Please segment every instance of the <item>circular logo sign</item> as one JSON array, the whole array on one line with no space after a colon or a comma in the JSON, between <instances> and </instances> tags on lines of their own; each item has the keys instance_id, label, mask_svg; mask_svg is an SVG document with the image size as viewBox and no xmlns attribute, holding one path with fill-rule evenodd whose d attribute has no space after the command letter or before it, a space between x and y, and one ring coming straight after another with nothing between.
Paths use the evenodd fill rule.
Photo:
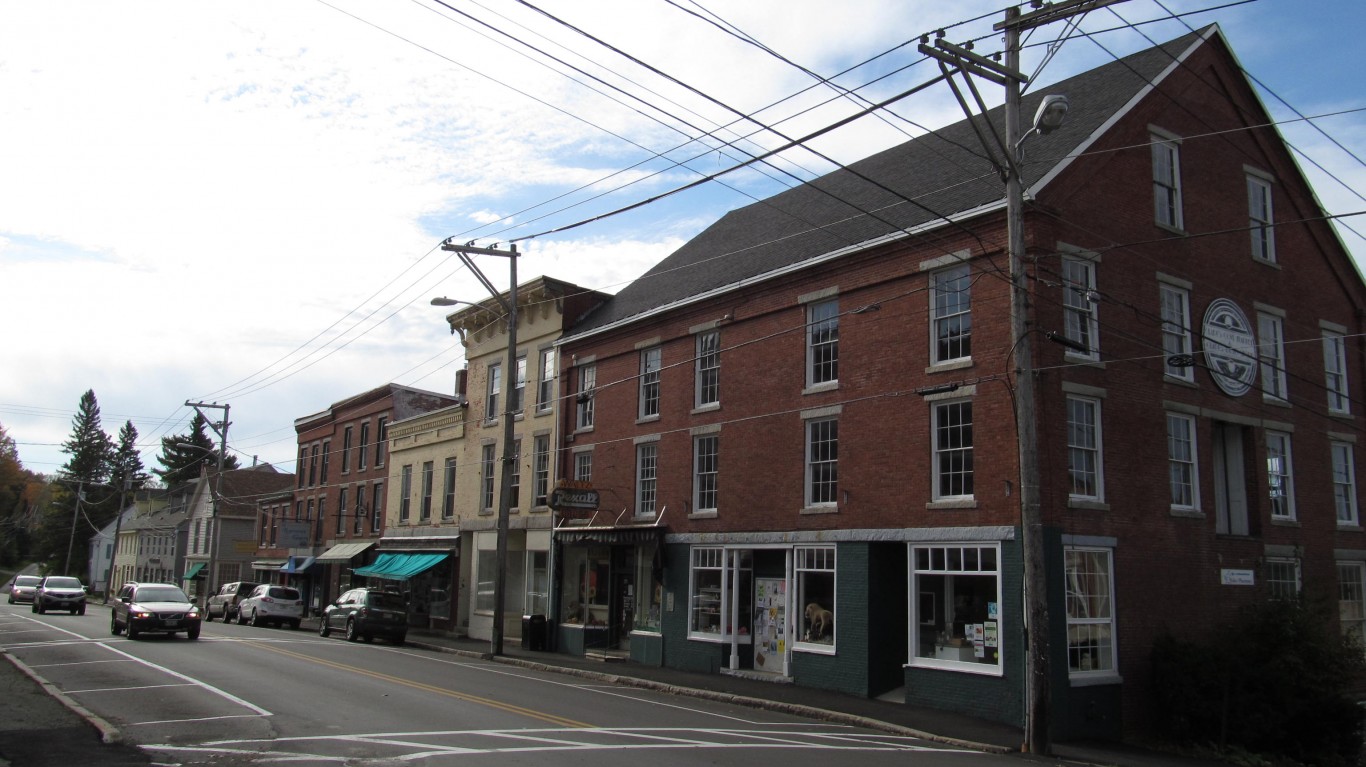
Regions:
<instances>
[{"instance_id":1,"label":"circular logo sign","mask_svg":"<svg viewBox=\"0 0 1366 767\"><path fill-rule=\"evenodd\" d=\"M1255 379L1258 363L1256 342L1249 321L1241 309L1229 299L1217 299L1209 305L1204 317L1202 331L1204 356L1211 375L1218 387L1230 396L1241 396L1249 391Z\"/></svg>"}]
</instances>

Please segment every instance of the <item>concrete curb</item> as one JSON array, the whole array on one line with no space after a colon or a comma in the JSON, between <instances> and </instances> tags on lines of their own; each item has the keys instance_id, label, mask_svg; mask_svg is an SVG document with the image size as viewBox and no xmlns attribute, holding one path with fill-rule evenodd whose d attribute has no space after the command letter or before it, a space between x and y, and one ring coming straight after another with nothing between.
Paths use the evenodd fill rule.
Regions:
<instances>
[{"instance_id":1,"label":"concrete curb","mask_svg":"<svg viewBox=\"0 0 1366 767\"><path fill-rule=\"evenodd\" d=\"M476 652L410 639L404 644L420 649L477 658L544 672L552 672L628 686L783 713L912 737L955 747L990 753L1005 754L1016 753L1014 749L938 735L870 718L798 704L780 702L751 697L668 684L624 675L593 671L538 662L507 656L496 656L486 652Z\"/></svg>"},{"instance_id":2,"label":"concrete curb","mask_svg":"<svg viewBox=\"0 0 1366 767\"><path fill-rule=\"evenodd\" d=\"M96 729L104 744L117 744L122 742L123 738L121 731L108 722L79 704L41 676L25 663L4 650L0 650L3 655L20 671L38 684L46 692L74 713L83 718Z\"/></svg>"}]
</instances>

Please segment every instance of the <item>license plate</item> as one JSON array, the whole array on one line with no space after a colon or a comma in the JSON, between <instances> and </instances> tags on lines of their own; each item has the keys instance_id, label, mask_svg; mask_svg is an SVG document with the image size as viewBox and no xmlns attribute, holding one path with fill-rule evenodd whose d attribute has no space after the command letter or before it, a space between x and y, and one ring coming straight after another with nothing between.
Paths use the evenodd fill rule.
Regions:
<instances>
[{"instance_id":1,"label":"license plate","mask_svg":"<svg viewBox=\"0 0 1366 767\"><path fill-rule=\"evenodd\" d=\"M172 619L164 621L164 624L169 627L177 626L179 624L179 620Z\"/></svg>"}]
</instances>

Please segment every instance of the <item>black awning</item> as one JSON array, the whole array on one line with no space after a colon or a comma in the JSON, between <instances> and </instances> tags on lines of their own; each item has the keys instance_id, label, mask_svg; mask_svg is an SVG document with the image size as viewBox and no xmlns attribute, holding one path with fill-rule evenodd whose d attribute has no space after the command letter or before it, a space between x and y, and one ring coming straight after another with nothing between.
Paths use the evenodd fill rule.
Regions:
<instances>
[{"instance_id":1,"label":"black awning","mask_svg":"<svg viewBox=\"0 0 1366 767\"><path fill-rule=\"evenodd\" d=\"M621 528L599 528L569 529L561 528L555 529L555 538L559 543L569 544L585 542L608 544L628 544L658 542L663 538L665 527L649 527Z\"/></svg>"}]
</instances>

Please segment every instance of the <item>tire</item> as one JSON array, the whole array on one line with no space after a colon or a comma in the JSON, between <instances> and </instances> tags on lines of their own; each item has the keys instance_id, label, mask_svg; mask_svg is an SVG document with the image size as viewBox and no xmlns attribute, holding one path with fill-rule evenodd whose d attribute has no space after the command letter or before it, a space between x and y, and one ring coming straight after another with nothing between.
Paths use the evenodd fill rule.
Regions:
<instances>
[{"instance_id":1,"label":"tire","mask_svg":"<svg viewBox=\"0 0 1366 767\"><path fill-rule=\"evenodd\" d=\"M245 615L239 609L236 614L236 622L240 625L246 625L247 621Z\"/></svg>"},{"instance_id":2,"label":"tire","mask_svg":"<svg viewBox=\"0 0 1366 767\"><path fill-rule=\"evenodd\" d=\"M210 608L206 607L203 618L204 622L212 622L213 618L212 613ZM225 614L225 623L227 622Z\"/></svg>"},{"instance_id":3,"label":"tire","mask_svg":"<svg viewBox=\"0 0 1366 767\"><path fill-rule=\"evenodd\" d=\"M396 636L391 639L392 644L396 646L403 646L406 640L406 636Z\"/></svg>"},{"instance_id":4,"label":"tire","mask_svg":"<svg viewBox=\"0 0 1366 767\"><path fill-rule=\"evenodd\" d=\"M136 640L139 635L139 630L130 622L126 628L127 635L130 640Z\"/></svg>"},{"instance_id":5,"label":"tire","mask_svg":"<svg viewBox=\"0 0 1366 767\"><path fill-rule=\"evenodd\" d=\"M200 627L195 627L188 630L186 635L188 640L196 640L199 638L201 630Z\"/></svg>"},{"instance_id":6,"label":"tire","mask_svg":"<svg viewBox=\"0 0 1366 767\"><path fill-rule=\"evenodd\" d=\"M8 597L8 604L12 604L11 605L15 603L15 601L12 595Z\"/></svg>"},{"instance_id":7,"label":"tire","mask_svg":"<svg viewBox=\"0 0 1366 767\"><path fill-rule=\"evenodd\" d=\"M122 630L119 625L115 617L111 614L111 625L110 623L111 634L117 636L121 634Z\"/></svg>"},{"instance_id":8,"label":"tire","mask_svg":"<svg viewBox=\"0 0 1366 767\"><path fill-rule=\"evenodd\" d=\"M37 614L41 614L36 600L31 607L31 612Z\"/></svg>"},{"instance_id":9,"label":"tire","mask_svg":"<svg viewBox=\"0 0 1366 767\"><path fill-rule=\"evenodd\" d=\"M345 637L348 642L359 642L360 636L353 619L348 619L346 626Z\"/></svg>"},{"instance_id":10,"label":"tire","mask_svg":"<svg viewBox=\"0 0 1366 767\"><path fill-rule=\"evenodd\" d=\"M299 630L301 621L296 619L288 621L288 625L291 630Z\"/></svg>"},{"instance_id":11,"label":"tire","mask_svg":"<svg viewBox=\"0 0 1366 767\"><path fill-rule=\"evenodd\" d=\"M330 635L331 631L329 624L327 623L326 616L323 616L320 620L318 632L321 637L325 638Z\"/></svg>"},{"instance_id":12,"label":"tire","mask_svg":"<svg viewBox=\"0 0 1366 767\"><path fill-rule=\"evenodd\" d=\"M260 619L259 614L256 610L253 610L250 620L250 624L254 627L262 627L265 623Z\"/></svg>"}]
</instances>

